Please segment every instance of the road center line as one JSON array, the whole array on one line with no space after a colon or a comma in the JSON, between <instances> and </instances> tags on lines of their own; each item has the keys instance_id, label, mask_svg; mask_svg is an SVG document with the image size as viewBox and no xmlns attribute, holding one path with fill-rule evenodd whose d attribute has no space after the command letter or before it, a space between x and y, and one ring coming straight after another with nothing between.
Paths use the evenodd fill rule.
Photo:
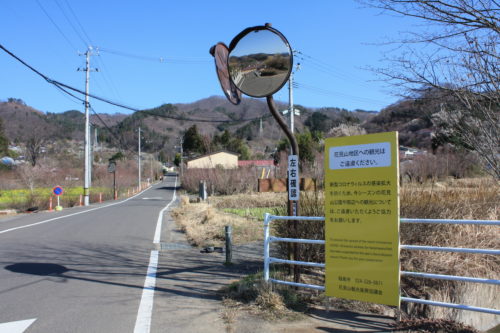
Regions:
<instances>
[{"instance_id":1,"label":"road center line","mask_svg":"<svg viewBox=\"0 0 500 333\"><path fill-rule=\"evenodd\" d=\"M16 227L0 231L0 234L6 233L12 231L26 228L38 225L43 224L57 220L81 214L116 205L121 204L130 200L143 193L149 189L147 189L131 197L119 202L110 204L105 206L102 206L75 213L67 215L57 217L42 221L34 223L27 225Z\"/></svg>"},{"instance_id":2,"label":"road center line","mask_svg":"<svg viewBox=\"0 0 500 333\"><path fill-rule=\"evenodd\" d=\"M153 250L151 253L146 277L136 320L134 331L134 333L149 333L151 328L152 311L153 311L154 292L156 283L156 275L158 264L159 251ZM174 191L172 199L159 213L154 238L154 243L160 243L162 225L164 213L176 199L177 176L175 179Z\"/></svg>"}]
</instances>

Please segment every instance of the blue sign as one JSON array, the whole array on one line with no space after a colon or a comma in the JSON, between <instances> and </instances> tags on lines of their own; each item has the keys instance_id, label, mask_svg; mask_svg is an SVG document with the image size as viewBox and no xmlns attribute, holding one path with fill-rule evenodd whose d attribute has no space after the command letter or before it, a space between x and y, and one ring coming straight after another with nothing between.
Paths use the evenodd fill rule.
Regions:
<instances>
[{"instance_id":1,"label":"blue sign","mask_svg":"<svg viewBox=\"0 0 500 333\"><path fill-rule=\"evenodd\" d=\"M62 194L63 192L63 188L59 186L57 186L52 189L54 190L52 190L54 195L58 196Z\"/></svg>"}]
</instances>

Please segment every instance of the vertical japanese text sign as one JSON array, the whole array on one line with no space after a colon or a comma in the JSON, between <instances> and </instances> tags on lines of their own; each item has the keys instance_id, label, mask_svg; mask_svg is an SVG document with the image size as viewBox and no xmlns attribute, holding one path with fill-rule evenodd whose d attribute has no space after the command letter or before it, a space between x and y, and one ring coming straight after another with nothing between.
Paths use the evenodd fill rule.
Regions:
<instances>
[{"instance_id":1,"label":"vertical japanese text sign","mask_svg":"<svg viewBox=\"0 0 500 333\"><path fill-rule=\"evenodd\" d=\"M289 200L294 201L298 201L300 193L299 170L299 166L298 159L297 155L288 155L288 180L289 196Z\"/></svg>"},{"instance_id":2,"label":"vertical japanese text sign","mask_svg":"<svg viewBox=\"0 0 500 333\"><path fill-rule=\"evenodd\" d=\"M398 132L392 132L348 137L325 139L325 223L326 295L395 306L400 304L399 289L399 175Z\"/></svg>"}]
</instances>

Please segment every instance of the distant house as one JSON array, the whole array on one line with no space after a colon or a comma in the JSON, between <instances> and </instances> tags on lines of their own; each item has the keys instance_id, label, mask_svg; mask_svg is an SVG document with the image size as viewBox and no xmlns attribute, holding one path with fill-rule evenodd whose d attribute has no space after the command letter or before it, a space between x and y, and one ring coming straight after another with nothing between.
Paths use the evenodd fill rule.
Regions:
<instances>
[{"instance_id":1,"label":"distant house","mask_svg":"<svg viewBox=\"0 0 500 333\"><path fill-rule=\"evenodd\" d=\"M419 150L415 148L412 148L404 146L400 146L399 149L399 156L401 161L406 160L410 160L414 158L415 156L422 155L426 153L426 151Z\"/></svg>"},{"instance_id":2,"label":"distant house","mask_svg":"<svg viewBox=\"0 0 500 333\"><path fill-rule=\"evenodd\" d=\"M226 169L233 169L238 168L238 155L234 153L224 151L220 151L194 158L187 161L187 169L206 168L213 168L220 167Z\"/></svg>"}]
</instances>

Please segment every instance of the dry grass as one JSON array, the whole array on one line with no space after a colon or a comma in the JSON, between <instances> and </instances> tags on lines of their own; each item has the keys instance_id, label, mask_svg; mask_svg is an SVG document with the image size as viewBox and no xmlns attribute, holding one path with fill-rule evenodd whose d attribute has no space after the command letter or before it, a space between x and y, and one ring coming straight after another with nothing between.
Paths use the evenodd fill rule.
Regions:
<instances>
[{"instance_id":1,"label":"dry grass","mask_svg":"<svg viewBox=\"0 0 500 333\"><path fill-rule=\"evenodd\" d=\"M492 179L470 179L468 180L460 180L423 184L408 184L402 187L400 192L401 216L408 218L436 218L459 219L489 219L494 220L499 219L500 213L500 184L496 181Z\"/></svg>"},{"instance_id":2,"label":"dry grass","mask_svg":"<svg viewBox=\"0 0 500 333\"><path fill-rule=\"evenodd\" d=\"M210 197L210 203L215 207L220 209L227 208L261 207L269 207L284 206L286 203L287 193L272 193L268 192L264 193L257 193L253 193L243 194L239 194L228 196L219 196Z\"/></svg>"},{"instance_id":3,"label":"dry grass","mask_svg":"<svg viewBox=\"0 0 500 333\"><path fill-rule=\"evenodd\" d=\"M212 246L221 246L225 243L224 227L230 225L232 228L233 244L242 244L263 239L260 221L246 218L223 212L208 204L203 202L199 203L190 203L188 196L181 196L181 203L178 208L172 210L172 215L178 225L185 234L191 244L199 247Z\"/></svg>"},{"instance_id":4,"label":"dry grass","mask_svg":"<svg viewBox=\"0 0 500 333\"><path fill-rule=\"evenodd\" d=\"M491 179L462 179L423 184L405 184L400 190L401 216L413 218L490 219L498 220L500 216L500 183ZM222 213L217 209L256 207L282 207L280 214L286 215L286 194L253 193L210 198L211 207L206 204L188 204L188 200L184 198L184 208L177 212L179 218L192 220L183 227L195 244L205 244L222 240L223 226L228 223L243 224L248 227L244 233L252 233L261 238L262 221L249 220L230 214ZM383 313L394 312L393 308L352 301L326 298L313 291L305 291L293 297L284 293L277 287L271 290L260 287L258 282L249 283L240 281L239 285L228 292L226 297L242 304L253 312L274 313L271 317L279 318L283 303L288 308L293 299L332 308ZM401 244L481 248L500 249L500 231L497 227L458 225L403 224L401 224ZM425 251L401 251L401 270L498 279L500 275L500 261L498 256L448 253L434 253ZM500 287L426 279L402 278L402 294L413 297L495 308L499 304ZM475 313L403 303L402 316L409 315L422 318L440 318L460 321L475 326L479 326L482 320L491 320L491 315L482 315ZM309 216L324 215L324 197L322 192L301 194L300 214ZM324 239L324 225L314 225L304 222L299 229L301 238ZM306 270L302 277L304 283L324 284L324 272L315 270ZM303 247L302 251L308 261L320 261L324 256L324 247L311 248ZM286 237L289 226L276 224L275 234ZM288 276L284 276L285 270L278 269L274 274L284 275L278 279L293 280ZM249 239L245 236L237 241L243 242ZM286 246L280 255L286 257Z\"/></svg>"},{"instance_id":5,"label":"dry grass","mask_svg":"<svg viewBox=\"0 0 500 333\"><path fill-rule=\"evenodd\" d=\"M416 218L475 219L498 220L500 216L500 195L498 182L491 179L467 179L420 185L411 184L401 189L401 216ZM442 274L496 279L500 279L500 257L491 255L463 254L444 252L440 253L424 251L403 251L401 253L401 269L407 271L415 271ZM401 224L401 244L473 248L500 249L500 231L498 227L492 226L408 224ZM402 292L405 296L494 308L498 306L500 289L496 286L402 277ZM405 312L413 316L425 318L440 318L448 320L456 320L477 326L491 319L486 315L403 303Z\"/></svg>"},{"instance_id":6,"label":"dry grass","mask_svg":"<svg viewBox=\"0 0 500 333\"><path fill-rule=\"evenodd\" d=\"M275 286L264 283L262 274L257 273L247 276L241 280L222 288L220 292L223 296L224 302L224 306L229 308L228 311L232 311L236 309L240 311L244 310L270 321L282 319L292 320L296 320L301 318L300 312L296 312L296 310L305 310L305 305L304 298L297 292L293 289L281 286ZM277 272L273 276L280 279L285 278L281 272Z\"/></svg>"}]
</instances>

